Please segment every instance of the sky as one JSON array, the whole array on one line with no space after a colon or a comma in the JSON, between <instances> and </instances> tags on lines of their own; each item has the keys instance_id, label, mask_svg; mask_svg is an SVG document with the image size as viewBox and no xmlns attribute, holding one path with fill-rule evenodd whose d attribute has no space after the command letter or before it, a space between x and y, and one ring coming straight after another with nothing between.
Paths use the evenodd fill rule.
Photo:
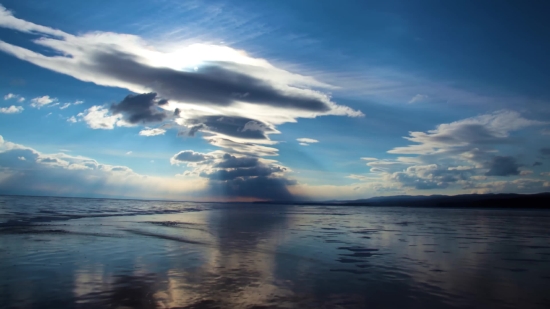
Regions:
<instances>
[{"instance_id":1,"label":"sky","mask_svg":"<svg viewBox=\"0 0 550 309\"><path fill-rule=\"evenodd\" d=\"M488 193L533 193L550 191L550 24L546 17L550 4L544 0L525 3L518 1L331 1L327 0L275 1L213 1L135 0L130 1L0 0L0 194L131 198L209 201L301 200L359 199L377 196Z\"/></svg>"}]
</instances>

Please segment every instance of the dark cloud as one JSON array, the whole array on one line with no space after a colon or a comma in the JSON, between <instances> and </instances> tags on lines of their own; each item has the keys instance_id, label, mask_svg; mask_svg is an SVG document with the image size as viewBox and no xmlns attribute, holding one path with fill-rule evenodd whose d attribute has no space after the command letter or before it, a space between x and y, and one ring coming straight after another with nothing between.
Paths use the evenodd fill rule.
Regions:
<instances>
[{"instance_id":1,"label":"dark cloud","mask_svg":"<svg viewBox=\"0 0 550 309\"><path fill-rule=\"evenodd\" d=\"M403 172L399 172L392 174L392 180L399 182L402 186L407 187L412 187L418 190L440 189L449 187L449 182L440 181L432 179L427 179L423 178ZM453 182L455 180L449 179Z\"/></svg>"},{"instance_id":2,"label":"dark cloud","mask_svg":"<svg viewBox=\"0 0 550 309\"><path fill-rule=\"evenodd\" d=\"M201 176L211 179L224 181L242 177L263 177L270 176L271 174L284 171L284 169L280 167L272 166L267 166L259 165L252 167L244 168L228 169L230 170L223 169L210 173L201 173Z\"/></svg>"},{"instance_id":3,"label":"dark cloud","mask_svg":"<svg viewBox=\"0 0 550 309\"><path fill-rule=\"evenodd\" d=\"M214 167L221 168L243 168L254 167L258 165L258 158L252 157L236 157L232 155L226 153L223 157L224 160L216 164Z\"/></svg>"},{"instance_id":4,"label":"dark cloud","mask_svg":"<svg viewBox=\"0 0 550 309\"><path fill-rule=\"evenodd\" d=\"M210 158L209 156L205 154L199 153L189 150L185 150L180 152L173 156L172 160L184 162L199 162L204 161Z\"/></svg>"},{"instance_id":5,"label":"dark cloud","mask_svg":"<svg viewBox=\"0 0 550 309\"><path fill-rule=\"evenodd\" d=\"M295 184L297 182L281 177L271 177L259 176L261 177L247 178L238 178L228 181L210 181L209 185L212 194L227 197L249 197L268 200L287 201L294 200L294 196L288 190L287 186Z\"/></svg>"},{"instance_id":6,"label":"dark cloud","mask_svg":"<svg viewBox=\"0 0 550 309\"><path fill-rule=\"evenodd\" d=\"M58 160L54 158L40 158L39 161L43 163L59 163L59 160Z\"/></svg>"},{"instance_id":7,"label":"dark cloud","mask_svg":"<svg viewBox=\"0 0 550 309\"><path fill-rule=\"evenodd\" d=\"M140 123L145 123L158 122L162 121L168 117L168 114L164 111L159 111L158 106L166 104L167 100L158 99L156 93L147 93L143 94L126 96L120 103L112 105L110 109L113 114L122 114L126 121L133 124Z\"/></svg>"},{"instance_id":8,"label":"dark cloud","mask_svg":"<svg viewBox=\"0 0 550 309\"><path fill-rule=\"evenodd\" d=\"M264 81L248 75L229 69L230 64L221 62L212 62L199 68L196 72L177 71L169 68L153 67L141 63L138 58L131 55L113 51L109 53L104 52L96 54L92 63L88 65L91 71L99 71L112 77L129 83L141 85L155 90L164 97L185 102L195 102L226 106L230 105L237 100L251 103L278 107L316 112L328 112L331 108L320 96L289 93L276 88Z\"/></svg>"},{"instance_id":9,"label":"dark cloud","mask_svg":"<svg viewBox=\"0 0 550 309\"><path fill-rule=\"evenodd\" d=\"M508 156L496 156L487 164L487 168L490 170L484 175L489 176L508 176L519 175L520 173L519 169L520 165L517 163L515 158Z\"/></svg>"},{"instance_id":10,"label":"dark cloud","mask_svg":"<svg viewBox=\"0 0 550 309\"><path fill-rule=\"evenodd\" d=\"M390 179L397 182L404 187L411 187L418 190L439 189L446 188L455 183L469 179L472 175L472 170L454 169L450 169L447 167L434 164L429 165L410 166L405 171L392 173Z\"/></svg>"},{"instance_id":11,"label":"dark cloud","mask_svg":"<svg viewBox=\"0 0 550 309\"><path fill-rule=\"evenodd\" d=\"M457 125L454 129L447 132L443 132L440 134L435 134L431 137L431 141L434 142L452 145L460 144L466 142L473 145L483 145L499 143L503 143L503 138L498 136L483 124L462 124L459 126Z\"/></svg>"},{"instance_id":12,"label":"dark cloud","mask_svg":"<svg viewBox=\"0 0 550 309\"><path fill-rule=\"evenodd\" d=\"M540 151L540 153L544 156L550 156L550 148L541 148Z\"/></svg>"},{"instance_id":13,"label":"dark cloud","mask_svg":"<svg viewBox=\"0 0 550 309\"><path fill-rule=\"evenodd\" d=\"M541 166L544 164L541 162L538 161L534 162L532 166Z\"/></svg>"},{"instance_id":14,"label":"dark cloud","mask_svg":"<svg viewBox=\"0 0 550 309\"><path fill-rule=\"evenodd\" d=\"M267 134L277 132L277 131L268 125L259 121L245 117L231 116L207 116L189 120L188 123L191 126L185 134L188 136L194 136L197 131L205 131L213 133L218 133L234 137L245 139L268 139Z\"/></svg>"},{"instance_id":15,"label":"dark cloud","mask_svg":"<svg viewBox=\"0 0 550 309\"><path fill-rule=\"evenodd\" d=\"M176 154L172 159L172 163L177 164L178 161L197 164L189 164L188 167L193 167L200 177L208 179L208 185L212 195L217 196L235 198L245 198L279 200L290 200L294 198L285 186L294 184L296 182L287 178L283 175L287 170L286 168L275 164L271 161L262 160L256 157L248 156L238 156L227 153L222 155L218 153L202 154L187 150Z\"/></svg>"}]
</instances>

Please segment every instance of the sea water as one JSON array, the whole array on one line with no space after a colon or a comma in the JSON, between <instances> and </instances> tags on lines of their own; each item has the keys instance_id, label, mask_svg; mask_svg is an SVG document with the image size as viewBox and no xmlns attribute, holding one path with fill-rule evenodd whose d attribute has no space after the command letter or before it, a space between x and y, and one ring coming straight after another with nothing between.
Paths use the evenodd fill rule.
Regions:
<instances>
[{"instance_id":1,"label":"sea water","mask_svg":"<svg viewBox=\"0 0 550 309\"><path fill-rule=\"evenodd\" d=\"M537 210L452 209L389 207L344 207L249 204L215 204L180 202L97 199L0 196L0 308L550 308L550 212Z\"/></svg>"}]
</instances>

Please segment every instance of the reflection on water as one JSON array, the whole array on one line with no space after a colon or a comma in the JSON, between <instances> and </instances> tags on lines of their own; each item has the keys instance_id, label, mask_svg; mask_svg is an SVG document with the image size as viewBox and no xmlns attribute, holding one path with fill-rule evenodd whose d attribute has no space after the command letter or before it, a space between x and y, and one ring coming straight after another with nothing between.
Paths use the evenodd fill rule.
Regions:
<instances>
[{"instance_id":1,"label":"reflection on water","mask_svg":"<svg viewBox=\"0 0 550 309\"><path fill-rule=\"evenodd\" d=\"M489 210L351 207L316 207L203 204L83 199L0 197L0 308L548 308L550 304L546 289L550 284L550 213L546 211Z\"/></svg>"}]
</instances>

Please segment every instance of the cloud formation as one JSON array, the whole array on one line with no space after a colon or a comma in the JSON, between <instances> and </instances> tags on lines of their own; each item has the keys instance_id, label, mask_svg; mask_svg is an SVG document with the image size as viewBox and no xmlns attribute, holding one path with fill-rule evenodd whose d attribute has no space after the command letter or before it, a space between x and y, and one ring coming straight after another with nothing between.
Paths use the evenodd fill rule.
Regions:
<instances>
[{"instance_id":1,"label":"cloud formation","mask_svg":"<svg viewBox=\"0 0 550 309\"><path fill-rule=\"evenodd\" d=\"M366 182L379 182L389 187L399 186L405 189L409 188L417 190L442 189L465 190L461 192L485 192L503 190L509 190L515 183L516 189L509 192L532 192L537 185L538 190L544 190L545 183L523 179L519 179L502 182L495 177L507 177L528 176L534 173L529 170L520 170L523 165L518 162L517 157L499 154L499 149L512 146L522 141L517 138L510 136L512 132L531 127L549 124L545 122L526 119L514 111L504 110L493 113L465 119L451 123L438 125L436 129L425 132L409 132L409 136L404 139L415 143L407 146L395 147L387 152L391 154L401 155L394 159L362 158L370 168L370 172L377 178L364 178ZM541 154L550 153L550 149L540 149Z\"/></svg>"},{"instance_id":2,"label":"cloud formation","mask_svg":"<svg viewBox=\"0 0 550 309\"><path fill-rule=\"evenodd\" d=\"M9 100L14 99L21 103L25 101L25 98L20 96L21 95L10 93L8 93L8 94L4 96L4 100Z\"/></svg>"},{"instance_id":3,"label":"cloud formation","mask_svg":"<svg viewBox=\"0 0 550 309\"><path fill-rule=\"evenodd\" d=\"M144 123L160 122L166 119L169 115L164 111L160 111L158 107L167 104L167 100L158 98L156 93L143 93L145 94L131 95L126 96L121 102L111 105L110 110L114 115L121 115L125 121L132 124Z\"/></svg>"},{"instance_id":4,"label":"cloud formation","mask_svg":"<svg viewBox=\"0 0 550 309\"><path fill-rule=\"evenodd\" d=\"M488 164L487 168L489 169L487 173L484 174L487 176L503 176L520 175L519 167L521 166L517 163L515 158L507 156L494 156Z\"/></svg>"},{"instance_id":5,"label":"cloud formation","mask_svg":"<svg viewBox=\"0 0 550 309\"><path fill-rule=\"evenodd\" d=\"M136 173L126 166L116 166L100 163L93 159L85 157L68 155L64 153L46 154L25 146L6 141L0 136L0 193L19 194L78 196L87 196L94 195L105 196L157 198L200 199L206 197L207 182L200 178L192 178L188 179L155 177L141 175Z\"/></svg>"},{"instance_id":6,"label":"cloud formation","mask_svg":"<svg viewBox=\"0 0 550 309\"><path fill-rule=\"evenodd\" d=\"M215 195L221 194L233 198L239 197L250 199L289 200L295 199L286 186L297 184L296 181L289 179L284 175L290 170L278 164L273 160L268 160L242 155L234 155L217 151L209 153L200 153L189 150L185 150L174 155L171 159L171 163L175 165L184 165L191 169L183 174L190 175L197 175L204 179L208 180L209 190Z\"/></svg>"},{"instance_id":7,"label":"cloud formation","mask_svg":"<svg viewBox=\"0 0 550 309\"><path fill-rule=\"evenodd\" d=\"M300 145L304 146L308 146L313 143L318 143L319 141L314 139L308 138L298 138L297 141L298 141Z\"/></svg>"},{"instance_id":8,"label":"cloud formation","mask_svg":"<svg viewBox=\"0 0 550 309\"><path fill-rule=\"evenodd\" d=\"M161 128L145 128L139 132L139 135L144 136L151 136L164 135L166 131L167 130L165 130Z\"/></svg>"},{"instance_id":9,"label":"cloud formation","mask_svg":"<svg viewBox=\"0 0 550 309\"><path fill-rule=\"evenodd\" d=\"M219 113L224 115L230 105L232 111L237 112L238 105L268 107L271 115L264 113L266 109L250 108L246 114L254 113L255 118L262 120L261 116L284 122L300 117L314 117L318 115L337 115L362 116L361 112L334 103L326 93L311 89L331 87L308 76L303 76L277 68L265 60L250 57L244 52L221 46L199 44L173 47L153 45L136 36L124 34L94 32L77 36L19 19L2 7L0 17L0 26L44 36L33 42L55 51L63 56L50 57L19 46L0 41L0 50L36 65L89 82L93 82L100 85L124 88L136 93L144 93L155 92L162 97L184 104L186 109L194 105L209 106Z\"/></svg>"},{"instance_id":10,"label":"cloud formation","mask_svg":"<svg viewBox=\"0 0 550 309\"><path fill-rule=\"evenodd\" d=\"M52 98L47 95L40 97L38 97L31 99L31 105L32 107L40 109L40 108L48 105L54 103L52 104L58 103L58 102L57 98Z\"/></svg>"},{"instance_id":11,"label":"cloud formation","mask_svg":"<svg viewBox=\"0 0 550 309\"><path fill-rule=\"evenodd\" d=\"M8 107L4 107L0 108L0 113L6 114L10 114L21 113L24 109L24 108L20 106L16 106L12 105Z\"/></svg>"},{"instance_id":12,"label":"cloud formation","mask_svg":"<svg viewBox=\"0 0 550 309\"><path fill-rule=\"evenodd\" d=\"M122 119L122 115L111 115L106 107L102 106L93 106L78 114L77 117L71 117L67 120L73 123L81 121L85 122L90 128L94 129L111 130L115 128L115 126L132 126L128 123Z\"/></svg>"},{"instance_id":13,"label":"cloud formation","mask_svg":"<svg viewBox=\"0 0 550 309\"><path fill-rule=\"evenodd\" d=\"M427 98L428 100L428 95L420 94L418 94L414 96L408 103L413 103L425 101Z\"/></svg>"}]
</instances>

